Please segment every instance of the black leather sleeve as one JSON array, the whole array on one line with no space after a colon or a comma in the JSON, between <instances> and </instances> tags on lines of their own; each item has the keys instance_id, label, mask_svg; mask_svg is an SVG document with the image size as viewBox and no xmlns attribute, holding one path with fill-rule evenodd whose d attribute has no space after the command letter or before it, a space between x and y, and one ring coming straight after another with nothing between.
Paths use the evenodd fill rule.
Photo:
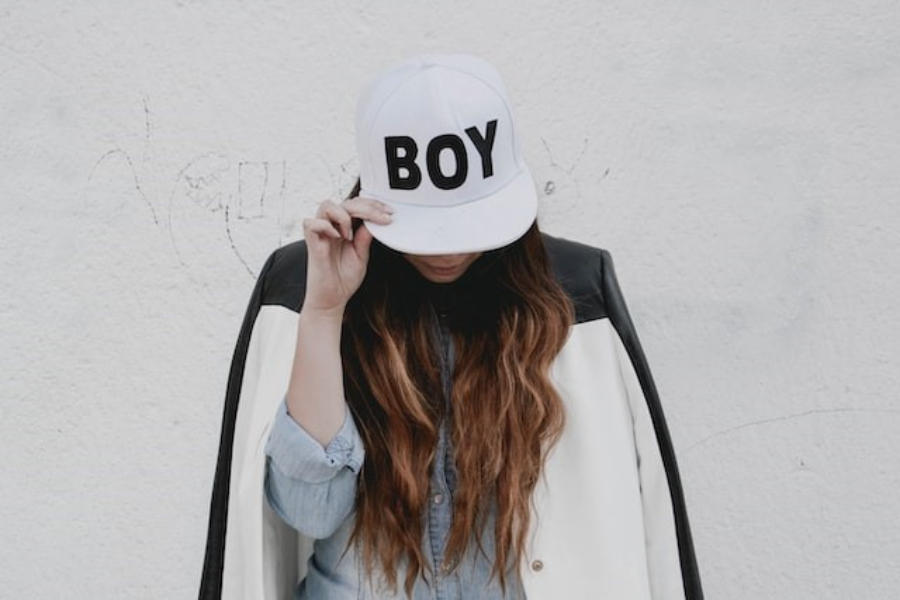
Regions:
<instances>
[{"instance_id":1,"label":"black leather sleeve","mask_svg":"<svg viewBox=\"0 0 900 600\"><path fill-rule=\"evenodd\" d=\"M674 514L683 582L685 589L685 595L688 600L702 600L703 596L697 561L686 509L683 491L672 442L664 416L658 393L647 361L618 283L611 256L606 250L600 250L602 263L601 280L603 300L610 320L622 340L639 380L652 420L657 441L667 476Z\"/></svg>"},{"instance_id":2,"label":"black leather sleeve","mask_svg":"<svg viewBox=\"0 0 900 600\"><path fill-rule=\"evenodd\" d=\"M201 600L217 600L221 597L222 587L234 434L247 353L256 318L262 306L276 303L298 312L304 296L306 280L306 243L300 240L278 249L271 254L264 265L251 296L233 354L226 391L218 455L210 508L206 550L199 594Z\"/></svg>"},{"instance_id":3,"label":"black leather sleeve","mask_svg":"<svg viewBox=\"0 0 900 600\"><path fill-rule=\"evenodd\" d=\"M210 507L207 540L204 563L199 592L199 597L203 600L217 600L221 597L229 494L233 444L240 392L242 384L246 357L251 335L256 318L262 303L267 277L275 258L273 253L266 262L256 283L248 305L233 355L227 385L221 429L219 449Z\"/></svg>"}]
</instances>

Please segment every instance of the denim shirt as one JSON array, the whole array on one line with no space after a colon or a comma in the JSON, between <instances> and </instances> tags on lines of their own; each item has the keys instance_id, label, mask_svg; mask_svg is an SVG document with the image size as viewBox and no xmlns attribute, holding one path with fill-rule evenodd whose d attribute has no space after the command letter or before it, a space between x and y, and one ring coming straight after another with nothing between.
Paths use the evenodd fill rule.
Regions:
<instances>
[{"instance_id":1,"label":"denim shirt","mask_svg":"<svg viewBox=\"0 0 900 600\"><path fill-rule=\"evenodd\" d=\"M378 572L368 578L356 545L347 546L353 529L357 476L366 454L352 415L348 413L342 426L330 443L324 448L291 418L282 401L266 446L267 460L266 496L271 506L284 521L302 533L314 539L314 553L309 562L307 576L297 589L294 600L385 600L406 598L402 583L406 579L402 566L398 571L398 590L392 595ZM412 594L413 600L517 600L525 597L514 569L508 573L505 595L496 577L491 577L495 552L493 532L494 514L487 515L481 550L473 539L462 560L453 569L445 566L444 553L453 517L453 501L457 480L447 418L440 423L430 485L430 499L424 520L423 551L433 576L416 579ZM440 317L438 334L442 382L446 401L451 397L453 348L444 320Z\"/></svg>"}]
</instances>

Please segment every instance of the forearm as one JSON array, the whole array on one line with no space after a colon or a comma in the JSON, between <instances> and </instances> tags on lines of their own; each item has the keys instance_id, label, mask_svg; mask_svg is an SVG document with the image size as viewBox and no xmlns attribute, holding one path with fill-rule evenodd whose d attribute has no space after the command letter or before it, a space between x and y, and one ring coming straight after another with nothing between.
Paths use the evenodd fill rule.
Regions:
<instances>
[{"instance_id":1,"label":"forearm","mask_svg":"<svg viewBox=\"0 0 900 600\"><path fill-rule=\"evenodd\" d=\"M330 443L324 447L307 433L287 412L287 406L282 404L276 415L266 447L266 453L270 459L267 463L266 494L271 506L284 521L305 535L318 539L330 537L352 511L356 495L357 475L364 461L364 450L353 420L349 415Z\"/></svg>"},{"instance_id":2,"label":"forearm","mask_svg":"<svg viewBox=\"0 0 900 600\"><path fill-rule=\"evenodd\" d=\"M314 219L304 219L304 234L308 249L306 294L300 314L295 354L287 397L288 414L311 436L323 446L327 446L344 421L347 411L344 392L340 344L343 314L347 301L360 286L365 276L372 236L366 227L353 228L353 219L389 224L391 209L382 202L357 197L338 204L328 201L321 204Z\"/></svg>"},{"instance_id":3,"label":"forearm","mask_svg":"<svg viewBox=\"0 0 900 600\"><path fill-rule=\"evenodd\" d=\"M324 312L309 310L301 310L298 325L297 339L293 365L287 395L287 406L290 416L296 421L317 441L324 447L328 444L343 424L347 411L344 392L340 345L342 322L342 312Z\"/></svg>"}]
</instances>

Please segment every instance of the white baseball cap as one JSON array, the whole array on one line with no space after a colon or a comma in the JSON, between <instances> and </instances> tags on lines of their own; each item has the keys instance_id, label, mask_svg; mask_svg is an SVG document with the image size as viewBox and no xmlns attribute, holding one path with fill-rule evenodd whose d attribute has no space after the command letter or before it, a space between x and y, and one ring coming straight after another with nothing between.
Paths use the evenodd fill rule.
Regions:
<instances>
[{"instance_id":1,"label":"white baseball cap","mask_svg":"<svg viewBox=\"0 0 900 600\"><path fill-rule=\"evenodd\" d=\"M428 55L407 60L383 72L364 89L358 102L356 131L360 169L361 196L381 200L394 208L393 222L387 225L365 222L374 237L387 246L401 252L424 255L467 253L500 248L520 238L536 219L537 197L533 180L521 157L510 104L498 72L485 61L470 55Z\"/></svg>"}]
</instances>

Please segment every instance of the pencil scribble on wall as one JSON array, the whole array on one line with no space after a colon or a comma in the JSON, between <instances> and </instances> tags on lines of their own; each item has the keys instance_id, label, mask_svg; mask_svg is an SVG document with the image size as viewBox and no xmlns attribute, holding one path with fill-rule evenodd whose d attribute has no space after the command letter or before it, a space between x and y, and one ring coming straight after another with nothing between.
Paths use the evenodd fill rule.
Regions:
<instances>
[{"instance_id":1,"label":"pencil scribble on wall","mask_svg":"<svg viewBox=\"0 0 900 600\"><path fill-rule=\"evenodd\" d=\"M154 159L154 135L157 130L149 96L141 95L141 124L140 147L130 149L124 144L110 148L97 159L87 178L90 183L107 184L115 176L127 182L145 207L153 224L163 229L180 267L198 287L205 288L213 277L228 276L227 265L222 264L223 250L227 249L243 272L255 279L267 252L297 235L300 214L286 215L288 165L285 159L254 160L215 151L199 153L177 169L162 169ZM541 139L547 157L534 172L545 196L558 195L558 202L577 203L581 195L574 172L581 166L590 142L585 138L577 154L567 159L555 157L548 140ZM337 165L318 155L318 160L306 163L306 170L314 170L314 174L305 173L311 181L322 179L330 184L330 192L315 201L341 198L354 182L358 171L354 157ZM129 199L121 196L114 209L122 209ZM300 208L300 200L290 205ZM600 180L610 172L607 167Z\"/></svg>"},{"instance_id":2,"label":"pencil scribble on wall","mask_svg":"<svg viewBox=\"0 0 900 600\"><path fill-rule=\"evenodd\" d=\"M547 156L547 162L544 169L549 169L549 175L542 187L543 195L548 196L553 195L559 190L565 191L568 200L573 201L580 199L580 191L573 173L586 153L589 143L588 138L584 138L580 151L567 165L562 164L555 159L549 143L544 137L540 139ZM607 168L604 177L609 173Z\"/></svg>"},{"instance_id":3,"label":"pencil scribble on wall","mask_svg":"<svg viewBox=\"0 0 900 600\"><path fill-rule=\"evenodd\" d=\"M202 286L210 266L221 262L222 249L225 245L240 265L240 269L255 279L261 260L250 251L258 247L275 247L283 242L290 224L285 222L284 208L288 166L286 160L245 160L217 152L206 152L193 157L169 178L153 161L153 115L147 95L141 98L143 123L140 149L130 151L120 146L109 149L96 160L87 178L87 182L108 187L114 179L124 180L146 207L153 224L166 232L177 261L193 282ZM115 193L108 194L118 199L113 206L105 205L105 209L122 210L129 200L129 194Z\"/></svg>"},{"instance_id":4,"label":"pencil scribble on wall","mask_svg":"<svg viewBox=\"0 0 900 600\"><path fill-rule=\"evenodd\" d=\"M113 148L104 153L95 163L90 172L87 178L89 182L93 180L99 168L114 159L118 159L124 161L129 171L130 176L133 181L134 188L148 208L152 217L154 224L159 225L159 220L155 209L152 203L142 187L141 181L130 155L124 150L120 148Z\"/></svg>"}]
</instances>

